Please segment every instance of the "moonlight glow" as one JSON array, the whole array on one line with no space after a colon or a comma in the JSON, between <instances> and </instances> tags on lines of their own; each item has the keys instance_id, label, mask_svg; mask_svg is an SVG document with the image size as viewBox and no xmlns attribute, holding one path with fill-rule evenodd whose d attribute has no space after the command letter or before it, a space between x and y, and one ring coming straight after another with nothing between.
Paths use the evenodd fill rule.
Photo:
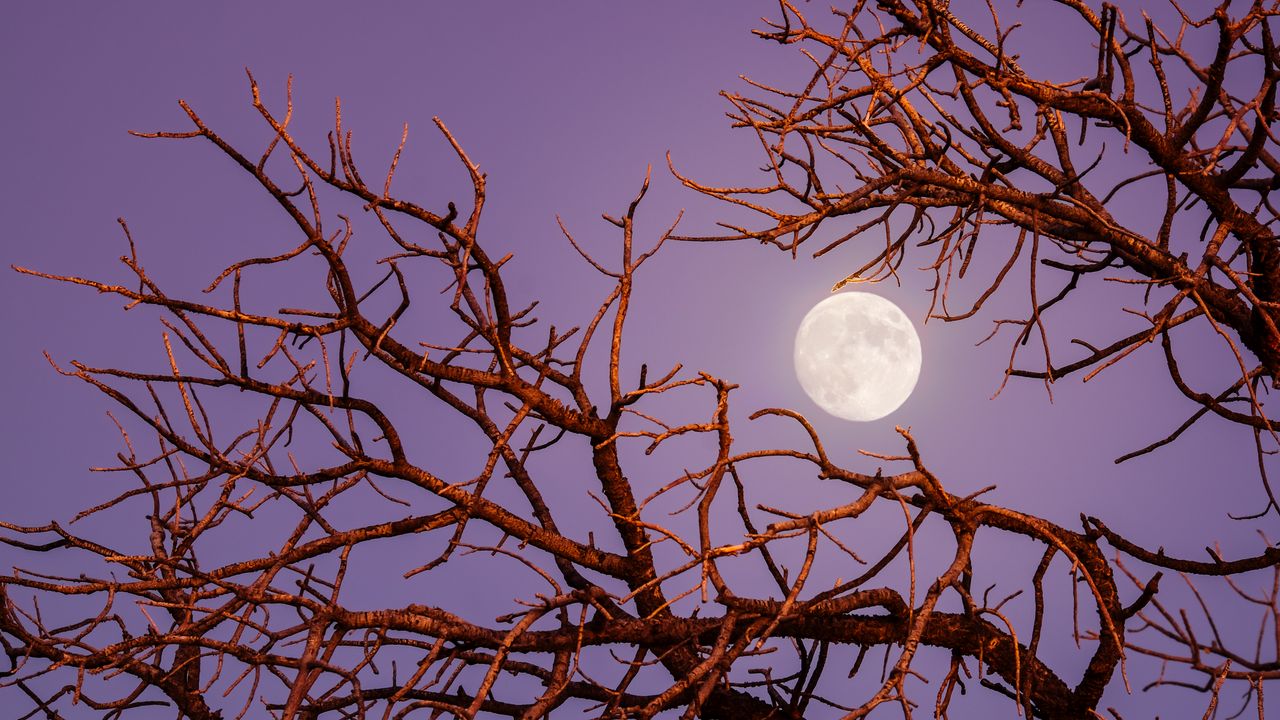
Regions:
<instances>
[{"instance_id":1,"label":"moonlight glow","mask_svg":"<svg viewBox=\"0 0 1280 720\"><path fill-rule=\"evenodd\" d=\"M910 395L919 377L922 356L919 338L909 318L893 303L877 295L859 292L832 295L814 306L804 318L796 335L794 358L797 377L802 387L812 400L829 413L846 420L867 421L882 418L897 409Z\"/></svg>"}]
</instances>

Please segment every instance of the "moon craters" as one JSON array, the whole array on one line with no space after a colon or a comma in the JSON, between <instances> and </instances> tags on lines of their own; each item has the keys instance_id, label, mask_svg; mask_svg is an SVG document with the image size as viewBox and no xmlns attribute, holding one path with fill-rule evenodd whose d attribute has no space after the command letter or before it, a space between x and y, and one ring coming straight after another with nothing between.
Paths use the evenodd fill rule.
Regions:
<instances>
[{"instance_id":1,"label":"moon craters","mask_svg":"<svg viewBox=\"0 0 1280 720\"><path fill-rule=\"evenodd\" d=\"M870 293L850 292L831 296L818 303L805 317L797 333L794 354L796 373L802 387L812 400L829 413L847 420L868 421L882 418L897 409L912 392L919 376L922 356L919 339L909 318L889 300Z\"/></svg>"}]
</instances>

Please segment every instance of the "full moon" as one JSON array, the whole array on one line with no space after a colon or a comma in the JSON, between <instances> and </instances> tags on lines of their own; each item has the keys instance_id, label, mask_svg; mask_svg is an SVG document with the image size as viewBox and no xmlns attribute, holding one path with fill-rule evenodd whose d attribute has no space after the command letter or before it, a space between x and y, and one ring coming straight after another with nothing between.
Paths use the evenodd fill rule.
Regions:
<instances>
[{"instance_id":1,"label":"full moon","mask_svg":"<svg viewBox=\"0 0 1280 720\"><path fill-rule=\"evenodd\" d=\"M794 354L796 374L803 389L813 401L830 414L850 421L869 421L881 418L896 410L911 395L920 374L922 356L919 338L910 319L892 302L877 295L861 292L848 292L827 297L812 308L803 319L796 335Z\"/></svg>"}]
</instances>

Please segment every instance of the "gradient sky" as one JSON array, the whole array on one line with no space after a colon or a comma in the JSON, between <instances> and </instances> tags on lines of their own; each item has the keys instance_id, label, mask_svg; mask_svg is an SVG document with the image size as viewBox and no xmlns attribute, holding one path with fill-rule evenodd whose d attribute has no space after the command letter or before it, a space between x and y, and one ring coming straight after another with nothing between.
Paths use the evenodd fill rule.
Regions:
<instances>
[{"instance_id":1,"label":"gradient sky","mask_svg":"<svg viewBox=\"0 0 1280 720\"><path fill-rule=\"evenodd\" d=\"M147 269L170 287L194 292L230 259L292 246L298 241L266 197L207 144L152 141L129 137L125 130L186 129L177 99L184 98L226 137L256 149L264 134L248 101L247 66L278 105L287 75L295 75L295 134L312 148L322 147L336 95L368 167L383 168L405 121L412 133L396 188L433 208L466 194L465 178L432 131L431 117L440 116L490 178L484 242L516 252L507 279L514 293L543 298L542 315L562 327L587 321L603 288L561 239L554 216L601 249L615 237L598 214L622 211L653 164L653 188L642 210L641 232L657 233L684 207L684 232L709 232L726 209L680 187L664 168L667 150L682 173L711 184L749 181L762 159L753 136L730 129L719 89L744 89L739 74L793 88L808 78L797 53L749 34L777 6L765 0L697 3L386 3L376 9L336 3L75 4L25 3L8 7L0 32L1 135L4 139L4 262L117 282L126 276L114 259L127 250L114 218L128 219ZM826 416L803 395L791 367L791 341L801 316L855 266L852 246L816 261L749 244L671 244L641 271L629 328L629 362L703 370L740 384L731 401L739 448L802 442L794 428L778 421L746 421L760 407L792 407L812 419L833 455L854 469L875 470L857 448L896 454L902 447L893 425L910 425L930 468L958 495L997 483L990 500L1077 528L1080 512L1097 515L1132 538L1196 559L1215 541L1229 558L1257 553L1259 526L1225 518L1261 507L1250 433L1209 418L1161 452L1117 466L1112 459L1164 436L1193 411L1167 378L1156 348L1147 348L1085 385L1074 376L1055 385L1052 404L1037 381L1014 381L994 400L1009 348L1004 338L975 349L995 318L1023 315L1025 282L1013 281L972 321L920 326L928 306L926 273L906 272L902 286L875 286L919 323L925 365L913 396L887 419L858 425ZM153 367L163 358L155 316L120 313L120 301L4 271L0 276L3 382L4 519L35 524L67 517L116 486L85 469L110 463L119 446L102 396L51 371L40 353L102 365ZM1107 302L1079 303L1050 326L1064 349L1073 333L1108 341L1139 327ZM1034 66L1070 78L1087 72L1094 55L1066 30L1036 38L1022 53L1044 52ZM793 507L831 503L829 489L793 468L760 492L788 497ZM1125 696L1118 686L1105 702L1136 718L1154 715L1187 695ZM1211 335L1205 335L1204 364L1222 360ZM1 567L30 561L4 548ZM978 548L978 559L1005 557L1003 548Z\"/></svg>"}]
</instances>

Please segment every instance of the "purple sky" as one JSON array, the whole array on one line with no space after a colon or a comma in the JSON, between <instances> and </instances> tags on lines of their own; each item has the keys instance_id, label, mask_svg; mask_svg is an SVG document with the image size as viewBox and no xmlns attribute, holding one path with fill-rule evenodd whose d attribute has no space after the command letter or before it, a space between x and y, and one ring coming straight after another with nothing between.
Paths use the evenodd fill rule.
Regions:
<instances>
[{"instance_id":1,"label":"purple sky","mask_svg":"<svg viewBox=\"0 0 1280 720\"><path fill-rule=\"evenodd\" d=\"M231 259L293 246L298 240L265 196L207 144L130 138L125 130L186 129L177 99L184 98L226 137L257 149L264 133L249 101L244 67L251 68L272 103L281 104L286 75L295 75L295 134L318 150L338 95L358 153L370 168L383 168L405 121L412 132L396 188L430 206L465 197L465 179L432 129L431 117L440 116L490 178L485 242L515 252L508 277L514 293L543 299L542 315L562 327L586 322L603 287L560 237L554 215L602 252L615 236L598 215L624 210L651 163L655 175L640 229L651 237L685 208L684 232L710 231L726 210L680 187L664 168L668 149L681 172L708 183L748 182L762 159L753 136L729 129L719 89L744 89L738 74L793 87L808 78L795 51L749 35L776 6L764 0L697 3L392 3L375 10L348 4L312 3L100 4L27 3L10 7L0 30L0 86L3 92L5 262L115 282L126 278L115 259L127 250L114 218L129 220L145 266L172 289L195 292ZM856 449L899 453L895 424L910 425L933 472L959 495L996 483L992 500L1076 528L1081 511L1097 515L1131 537L1197 559L1215 541L1229 558L1258 552L1257 525L1229 521L1225 514L1252 512L1261 505L1250 433L1207 419L1162 452L1117 466L1112 459L1165 435L1193 410L1168 381L1156 348L1148 348L1085 385L1076 376L1055 385L1052 405L1037 381L1014 381L993 401L1009 351L1004 338L975 349L994 318L1022 316L1026 283L1013 280L978 317L964 323L923 325L924 367L913 397L884 420L857 425L826 416L804 396L791 368L792 337L803 314L855 265L853 247L814 262L806 253L826 244L815 240L797 260L752 244L671 244L642 270L629 328L629 367L683 364L741 384L731 403L740 448L802 442L792 426L777 420L746 421L760 407L794 407L816 424L832 454L856 469L875 469ZM4 415L0 441L8 462L3 519L34 524L67 517L124 482L85 471L111 462L118 445L104 398L50 370L40 353L102 365L153 367L163 358L155 315L120 313L120 301L6 272L0 274ZM1066 359L1072 333L1109 341L1139 326L1110 305L1079 303L1051 326ZM758 472L760 499L785 498L794 509L832 503L830 489L794 467L772 480ZM1069 29L1027 43L1022 53L1046 52L1035 66L1068 77L1092 63L1092 49L1073 45ZM906 272L903 285L871 288L899 304L918 324L928 308L925 273ZM1178 694L1126 697L1118 685L1106 701L1131 717L1149 717L1187 698ZM1016 549L978 548L978 558L1021 558ZM706 395L693 395L687 412L706 414ZM1142 665L1133 679L1136 690L1150 680L1151 667ZM0 567L30 562L5 548ZM1205 362L1222 360L1206 333ZM1052 64L1078 48L1069 68Z\"/></svg>"}]
</instances>

